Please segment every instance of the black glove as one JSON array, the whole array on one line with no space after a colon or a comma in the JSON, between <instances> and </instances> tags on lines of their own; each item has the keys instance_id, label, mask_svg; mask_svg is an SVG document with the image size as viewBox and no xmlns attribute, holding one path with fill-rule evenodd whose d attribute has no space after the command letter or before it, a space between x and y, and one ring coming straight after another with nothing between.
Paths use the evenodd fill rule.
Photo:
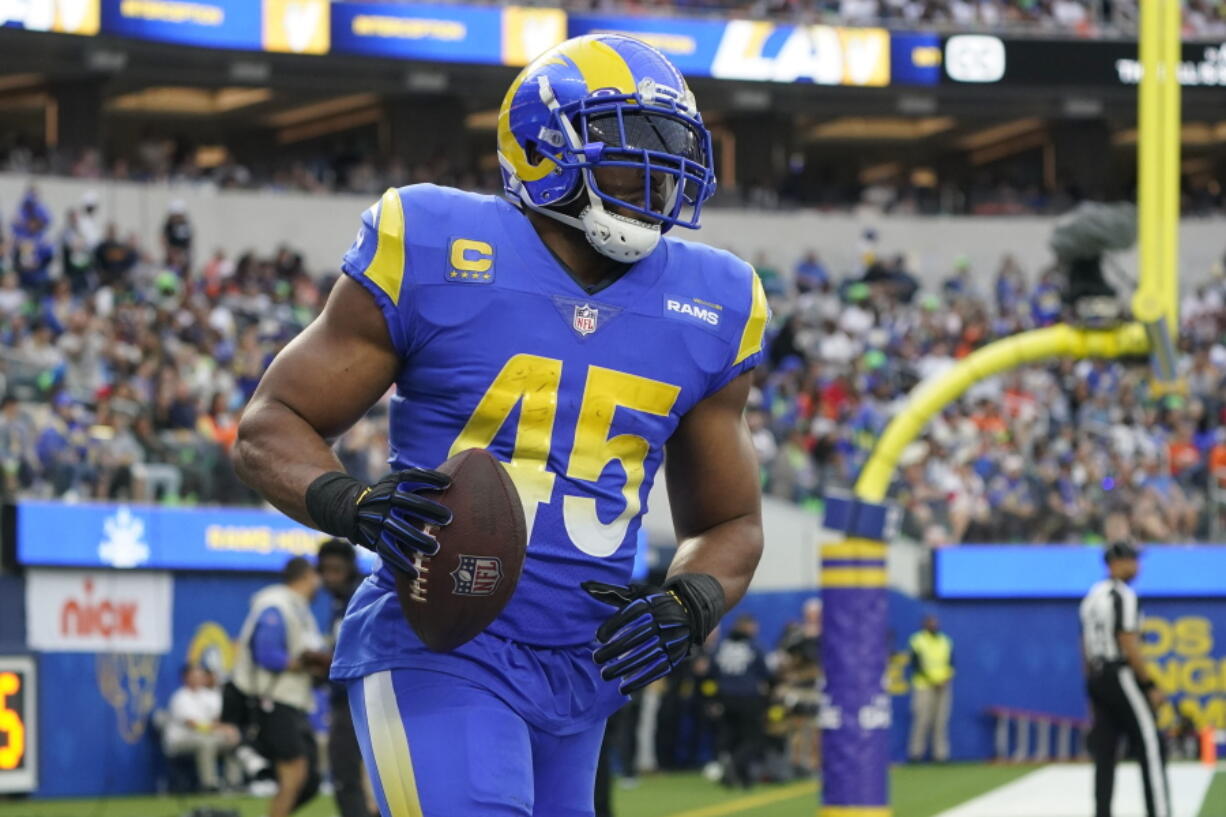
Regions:
<instances>
[{"instance_id":1,"label":"black glove","mask_svg":"<svg viewBox=\"0 0 1226 817\"><path fill-rule=\"evenodd\" d=\"M628 694L666 676L688 656L691 645L702 643L723 614L724 591L717 580L707 574L682 574L669 580L662 588L640 585L625 587L594 581L583 582L582 586L594 599L619 609L597 631L596 637L600 644L592 654L605 681L620 678L619 692Z\"/></svg>"},{"instance_id":2,"label":"black glove","mask_svg":"<svg viewBox=\"0 0 1226 817\"><path fill-rule=\"evenodd\" d=\"M370 487L342 472L331 472L318 477L306 491L307 511L320 529L378 553L382 559L394 568L414 577L418 574L412 559L417 555L434 556L440 548L435 537L422 529L427 526L445 526L452 521L452 512L444 506L421 496L419 492L443 490L451 484L450 477L437 471L416 467L388 474Z\"/></svg>"}]
</instances>

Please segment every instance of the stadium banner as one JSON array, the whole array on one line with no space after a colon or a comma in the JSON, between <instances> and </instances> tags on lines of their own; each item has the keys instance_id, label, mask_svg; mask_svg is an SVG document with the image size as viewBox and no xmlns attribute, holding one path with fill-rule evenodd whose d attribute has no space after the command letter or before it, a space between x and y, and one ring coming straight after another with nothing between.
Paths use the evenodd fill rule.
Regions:
<instances>
[{"instance_id":1,"label":"stadium banner","mask_svg":"<svg viewBox=\"0 0 1226 817\"><path fill-rule=\"evenodd\" d=\"M227 678L233 666L237 639L252 596L273 579L232 573L174 573L170 652L162 654L134 653L42 653L37 657L38 687L43 702L54 700L56 705L40 707L41 752L38 797L90 796L153 793L165 779L165 763L152 714L165 707L180 683L180 669L189 662L214 670L220 682ZM330 598L323 591L317 595L313 609L322 627L326 622ZM326 701L328 686L320 687Z\"/></svg>"},{"instance_id":2,"label":"stadium banner","mask_svg":"<svg viewBox=\"0 0 1226 817\"><path fill-rule=\"evenodd\" d=\"M328 535L306 527L279 513L255 508L179 508L99 503L68 504L46 501L22 501L17 504L16 537L17 561L23 565L84 567L278 572L292 556L313 556ZM367 570L375 558L371 552L359 550L359 560Z\"/></svg>"},{"instance_id":3,"label":"stadium banner","mask_svg":"<svg viewBox=\"0 0 1226 817\"><path fill-rule=\"evenodd\" d=\"M476 7L430 3L396 5L376 3L351 2L332 5L331 48L336 53L431 61L521 65L564 39L566 32L566 14L558 9Z\"/></svg>"},{"instance_id":4,"label":"stadium banner","mask_svg":"<svg viewBox=\"0 0 1226 817\"><path fill-rule=\"evenodd\" d=\"M1009 39L985 34L967 34L947 37L943 44L942 83L956 85L1066 86L1131 88L1139 84L1142 74L1136 41ZM1226 86L1226 42L1199 43L1184 42L1178 74L1180 84L1186 88ZM912 83L912 79L899 78L899 82Z\"/></svg>"},{"instance_id":5,"label":"stadium banner","mask_svg":"<svg viewBox=\"0 0 1226 817\"><path fill-rule=\"evenodd\" d=\"M252 0L101 0L101 32L107 34L192 46L258 51L261 47L261 4Z\"/></svg>"},{"instance_id":6,"label":"stadium banner","mask_svg":"<svg viewBox=\"0 0 1226 817\"><path fill-rule=\"evenodd\" d=\"M171 578L168 573L143 571L139 572L56 570L31 569L26 576L26 601L27 645L30 649L48 652L139 653L162 654L171 648L171 614L173 599Z\"/></svg>"},{"instance_id":7,"label":"stadium banner","mask_svg":"<svg viewBox=\"0 0 1226 817\"><path fill-rule=\"evenodd\" d=\"M587 34L620 33L636 37L659 49L687 76L708 76L727 24L723 21L710 19L681 19L658 17L640 17L593 14L570 14L568 21L568 34L573 37Z\"/></svg>"},{"instance_id":8,"label":"stadium banner","mask_svg":"<svg viewBox=\"0 0 1226 817\"><path fill-rule=\"evenodd\" d=\"M37 786L38 776L37 668L31 656L6 656L0 656L0 794L34 791Z\"/></svg>"},{"instance_id":9,"label":"stadium banner","mask_svg":"<svg viewBox=\"0 0 1226 817\"><path fill-rule=\"evenodd\" d=\"M964 545L936 550L933 555L934 593L939 598L1081 598L1089 586L1103 576L1102 548L1098 547L1054 546ZM1226 545L1154 545L1143 550L1141 571L1136 587L1138 595L1149 598L1208 597L1226 597Z\"/></svg>"},{"instance_id":10,"label":"stadium banner","mask_svg":"<svg viewBox=\"0 0 1226 817\"><path fill-rule=\"evenodd\" d=\"M0 2L0 26L35 31L63 33L79 35L96 35L99 30L99 0L33 0L29 2Z\"/></svg>"},{"instance_id":11,"label":"stadium banner","mask_svg":"<svg viewBox=\"0 0 1226 817\"><path fill-rule=\"evenodd\" d=\"M891 42L888 30L876 28L846 28L822 25L785 25L749 20L720 21L641 18L622 18L606 15L573 14L569 19L570 36L602 32L624 33L644 39L668 55L685 75L750 81L803 82L833 86L883 87L890 84Z\"/></svg>"}]
</instances>

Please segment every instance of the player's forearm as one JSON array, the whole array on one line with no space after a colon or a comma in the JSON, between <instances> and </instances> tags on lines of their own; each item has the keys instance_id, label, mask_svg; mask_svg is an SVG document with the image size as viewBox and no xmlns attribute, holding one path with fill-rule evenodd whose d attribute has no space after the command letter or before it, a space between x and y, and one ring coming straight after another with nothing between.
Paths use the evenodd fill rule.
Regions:
<instances>
[{"instance_id":1,"label":"player's forearm","mask_svg":"<svg viewBox=\"0 0 1226 817\"><path fill-rule=\"evenodd\" d=\"M743 598L759 561L763 547L762 519L758 512L733 518L681 542L669 570L669 577L684 573L704 573L712 576L720 582L725 594L725 611L731 608Z\"/></svg>"},{"instance_id":2,"label":"player's forearm","mask_svg":"<svg viewBox=\"0 0 1226 817\"><path fill-rule=\"evenodd\" d=\"M308 512L305 499L307 490L313 481L324 473L344 470L327 441L305 420L291 409L280 402L256 399L242 415L233 452L233 462L239 478L277 508L295 520L312 527L318 527Z\"/></svg>"}]
</instances>

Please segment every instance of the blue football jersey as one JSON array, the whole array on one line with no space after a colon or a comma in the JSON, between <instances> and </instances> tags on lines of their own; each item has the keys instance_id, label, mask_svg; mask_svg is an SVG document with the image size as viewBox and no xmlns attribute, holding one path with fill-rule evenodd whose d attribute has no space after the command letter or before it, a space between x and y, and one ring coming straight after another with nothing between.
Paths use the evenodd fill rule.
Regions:
<instances>
[{"instance_id":1,"label":"blue football jersey","mask_svg":"<svg viewBox=\"0 0 1226 817\"><path fill-rule=\"evenodd\" d=\"M363 216L357 239L343 259L342 270L365 287L378 303L402 363L390 409L390 462L393 468L435 467L454 454L472 447L487 449L507 467L523 502L529 537L524 573L510 602L488 633L521 644L555 649L590 644L600 623L612 612L580 589L582 580L628 583L642 514L667 441L681 419L693 406L760 361L767 300L752 268L727 252L666 237L652 254L605 288L589 295L550 252L522 212L506 200L427 184L389 190ZM388 567L373 574L349 608L333 674L345 677L406 665L405 654L421 650L399 609Z\"/></svg>"}]
</instances>

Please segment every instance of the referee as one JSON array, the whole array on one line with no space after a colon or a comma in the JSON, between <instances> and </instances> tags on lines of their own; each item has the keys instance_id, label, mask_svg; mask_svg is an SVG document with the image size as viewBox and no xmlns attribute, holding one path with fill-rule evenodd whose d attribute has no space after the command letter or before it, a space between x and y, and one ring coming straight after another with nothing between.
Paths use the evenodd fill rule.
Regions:
<instances>
[{"instance_id":1,"label":"referee","mask_svg":"<svg viewBox=\"0 0 1226 817\"><path fill-rule=\"evenodd\" d=\"M1165 699L1151 679L1141 657L1138 632L1139 620L1137 596L1128 585L1138 574L1138 550L1132 542L1118 541L1108 547L1105 554L1109 578L1095 584L1080 605L1083 657L1094 722L1092 747L1096 774L1095 789L1097 817L1110 817L1117 757L1120 738L1126 735L1141 764L1148 817L1172 817L1165 768L1165 749L1159 737L1153 712Z\"/></svg>"}]
</instances>

